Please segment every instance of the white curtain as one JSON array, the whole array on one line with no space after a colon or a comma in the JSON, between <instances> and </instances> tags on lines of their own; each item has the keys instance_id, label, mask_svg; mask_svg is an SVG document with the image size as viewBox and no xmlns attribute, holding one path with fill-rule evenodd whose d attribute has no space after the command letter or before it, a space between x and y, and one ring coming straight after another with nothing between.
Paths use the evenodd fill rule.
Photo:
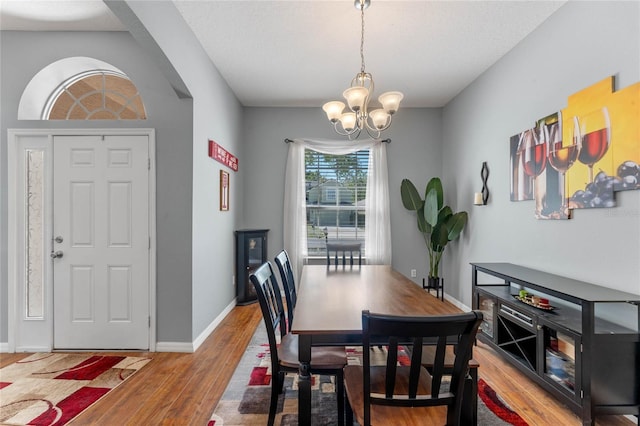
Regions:
<instances>
[{"instance_id":1,"label":"white curtain","mask_svg":"<svg viewBox=\"0 0 640 426\"><path fill-rule=\"evenodd\" d=\"M326 154L343 155L369 148L369 161L365 213L366 217L365 234L365 247L368 264L391 264L391 245L386 144L378 140L370 139L359 141L296 139L290 142L285 176L284 219L284 245L290 256L295 275L299 277L304 260L308 254L306 236L305 170L304 154L306 148Z\"/></svg>"}]
</instances>

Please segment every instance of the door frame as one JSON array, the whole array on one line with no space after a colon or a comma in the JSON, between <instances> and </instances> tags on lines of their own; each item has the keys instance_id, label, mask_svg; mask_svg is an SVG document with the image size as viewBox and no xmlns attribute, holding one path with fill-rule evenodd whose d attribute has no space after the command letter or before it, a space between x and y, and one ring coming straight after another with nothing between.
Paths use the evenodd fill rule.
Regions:
<instances>
[{"instance_id":1,"label":"door frame","mask_svg":"<svg viewBox=\"0 0 640 426\"><path fill-rule=\"evenodd\" d=\"M51 250L53 200L52 191L53 161L52 157L54 136L147 136L149 143L148 195L149 205L148 225L149 229L149 301L149 351L154 352L156 348L156 227L156 180L155 129L150 128L130 129L8 129L8 239L8 301L8 352L44 352L53 350L53 268L49 266L44 268L44 314L41 320L48 333L49 337L35 346L15 347L20 322L17 297L19 285L25 285L18 268L19 260L23 257L20 251L24 244L24 225L19 229L23 221L20 215L22 207L17 204L24 194L20 174L24 172L24 166L17 163L21 156L19 144L23 138L33 137L39 140L33 145L45 149L45 195L44 199L45 213L44 239L45 253Z\"/></svg>"}]
</instances>

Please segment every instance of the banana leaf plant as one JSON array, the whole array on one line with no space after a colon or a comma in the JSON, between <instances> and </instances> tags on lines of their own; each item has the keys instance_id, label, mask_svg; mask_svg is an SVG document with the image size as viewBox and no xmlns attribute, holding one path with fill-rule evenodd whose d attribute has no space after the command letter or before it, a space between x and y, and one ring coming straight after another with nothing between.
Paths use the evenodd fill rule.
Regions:
<instances>
[{"instance_id":1,"label":"banana leaf plant","mask_svg":"<svg viewBox=\"0 0 640 426\"><path fill-rule=\"evenodd\" d=\"M446 246L449 242L458 238L466 225L468 218L467 212L463 211L454 213L450 207L443 203L443 189L441 181L438 177L434 177L427 183L423 199L413 183L407 179L403 179L401 183L401 196L404 207L417 213L417 227L423 236L428 250L429 262L429 280L439 279L439 265Z\"/></svg>"}]
</instances>

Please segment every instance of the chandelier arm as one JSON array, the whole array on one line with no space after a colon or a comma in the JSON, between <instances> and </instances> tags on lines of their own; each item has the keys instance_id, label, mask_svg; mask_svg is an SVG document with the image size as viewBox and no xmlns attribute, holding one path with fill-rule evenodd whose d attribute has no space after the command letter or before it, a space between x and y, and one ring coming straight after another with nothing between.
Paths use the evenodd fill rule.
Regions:
<instances>
[{"instance_id":1,"label":"chandelier arm","mask_svg":"<svg viewBox=\"0 0 640 426\"><path fill-rule=\"evenodd\" d=\"M350 141L358 139L359 135L360 137L361 129L359 128L357 128L353 130L355 131L347 136Z\"/></svg>"},{"instance_id":2,"label":"chandelier arm","mask_svg":"<svg viewBox=\"0 0 640 426\"><path fill-rule=\"evenodd\" d=\"M368 135L373 139L379 139L381 135L381 131L379 131L377 130L372 132L372 130L368 127L370 126L366 126L365 128Z\"/></svg>"}]
</instances>

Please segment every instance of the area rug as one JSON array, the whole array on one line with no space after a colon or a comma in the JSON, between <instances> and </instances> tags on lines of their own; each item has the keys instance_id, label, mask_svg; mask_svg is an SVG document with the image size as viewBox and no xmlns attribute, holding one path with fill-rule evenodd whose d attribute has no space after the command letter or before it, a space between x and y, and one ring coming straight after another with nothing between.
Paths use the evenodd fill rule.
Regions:
<instances>
[{"instance_id":1,"label":"area rug","mask_svg":"<svg viewBox=\"0 0 640 426\"><path fill-rule=\"evenodd\" d=\"M215 408L207 426L234 426L263 425L267 423L271 386L271 374L269 349L265 327L262 322L257 329L216 408ZM478 385L478 426L527 426L526 422L506 404L484 380L480 379ZM312 425L337 425L337 406L335 396L335 376L312 375ZM297 426L297 401L298 395L297 374L289 373L285 379L283 396L279 398L275 425L286 426ZM361 348L347 347L347 356L350 364L361 364ZM374 348L372 352L372 360L378 357L382 360L386 355L385 348ZM399 363L408 363L408 357L399 356Z\"/></svg>"},{"instance_id":2,"label":"area rug","mask_svg":"<svg viewBox=\"0 0 640 426\"><path fill-rule=\"evenodd\" d=\"M123 356L104 356L88 354L38 353L0 369L0 425L64 425L128 378L149 362L151 358Z\"/></svg>"}]
</instances>

